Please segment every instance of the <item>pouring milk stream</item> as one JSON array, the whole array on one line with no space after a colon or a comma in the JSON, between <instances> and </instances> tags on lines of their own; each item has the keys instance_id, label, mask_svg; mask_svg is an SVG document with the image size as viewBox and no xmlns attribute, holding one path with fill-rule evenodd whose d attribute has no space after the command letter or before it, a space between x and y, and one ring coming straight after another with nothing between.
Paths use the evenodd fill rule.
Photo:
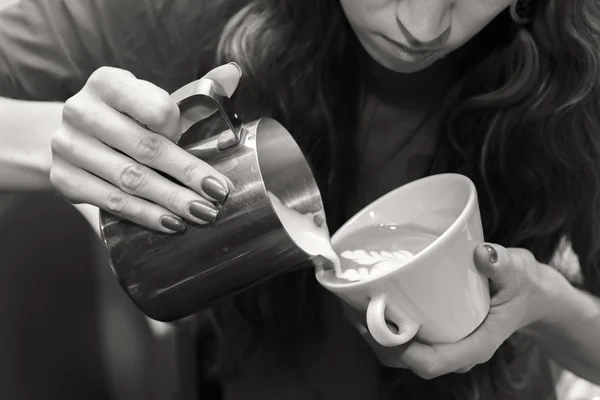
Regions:
<instances>
[{"instance_id":1,"label":"pouring milk stream","mask_svg":"<svg viewBox=\"0 0 600 400\"><path fill-rule=\"evenodd\" d=\"M285 206L276 195L270 192L268 194L274 209L285 229L300 248L312 255L320 255L331 261L336 278L347 281L356 281L376 275L399 266L407 262L419 251L435 240L435 235L421 232L415 229L392 226L375 226L364 231L356 233L356 240L349 240L347 248L337 254L331 244L329 232L322 212L316 213L302 214ZM400 248L402 244L397 241L404 236L414 243L405 243L411 250ZM365 247L379 247L382 249L370 250L363 247L366 242L373 244ZM363 248L359 247L362 241ZM415 237L419 243L415 243Z\"/></svg>"}]
</instances>

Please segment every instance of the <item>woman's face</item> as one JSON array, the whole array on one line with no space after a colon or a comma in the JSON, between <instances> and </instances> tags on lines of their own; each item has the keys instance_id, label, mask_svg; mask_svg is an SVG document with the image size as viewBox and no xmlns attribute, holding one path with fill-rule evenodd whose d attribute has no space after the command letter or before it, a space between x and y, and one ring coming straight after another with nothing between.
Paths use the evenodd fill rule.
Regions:
<instances>
[{"instance_id":1,"label":"woman's face","mask_svg":"<svg viewBox=\"0 0 600 400\"><path fill-rule=\"evenodd\" d=\"M512 0L340 0L344 11L358 38L366 50L377 62L394 71L408 73L424 69L471 39L499 14L511 4Z\"/></svg>"}]
</instances>

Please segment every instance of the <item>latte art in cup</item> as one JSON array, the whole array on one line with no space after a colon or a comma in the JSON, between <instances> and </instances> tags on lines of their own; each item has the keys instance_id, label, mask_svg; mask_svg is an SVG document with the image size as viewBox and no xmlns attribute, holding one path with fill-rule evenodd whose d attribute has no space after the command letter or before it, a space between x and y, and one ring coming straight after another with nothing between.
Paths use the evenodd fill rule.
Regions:
<instances>
[{"instance_id":1,"label":"latte art in cup","mask_svg":"<svg viewBox=\"0 0 600 400\"><path fill-rule=\"evenodd\" d=\"M376 252L378 251L354 250L348 250L341 253L341 260L347 260L348 267L336 274L337 278L353 281L357 281L371 276L375 276L381 273L400 266L414 257L414 254L406 250L394 251L395 252L386 251ZM357 264L358 266L352 268L351 264Z\"/></svg>"},{"instance_id":2,"label":"latte art in cup","mask_svg":"<svg viewBox=\"0 0 600 400\"><path fill-rule=\"evenodd\" d=\"M333 270L327 271L334 279L353 282L372 277L401 266L412 259L416 254L435 241L439 234L425 228L414 225L379 225L371 226L358 230L348 237L340 248L336 249L332 247L324 215L317 213L302 214L285 206L277 196L268 192L271 203L282 224L290 236L298 246L311 255L319 255L328 259L333 266Z\"/></svg>"},{"instance_id":3,"label":"latte art in cup","mask_svg":"<svg viewBox=\"0 0 600 400\"><path fill-rule=\"evenodd\" d=\"M414 225L374 225L357 230L347 237L345 241L336 248L336 252L340 255L341 265L340 270L336 272L336 278L349 281L358 281L366 278L373 277L402 266L412 259L415 255L424 249L436 240L439 234L428 229Z\"/></svg>"},{"instance_id":4,"label":"latte art in cup","mask_svg":"<svg viewBox=\"0 0 600 400\"><path fill-rule=\"evenodd\" d=\"M374 348L378 355L386 356L387 348L402 345L415 338L424 344L452 343L462 340L470 334L484 321L490 306L489 279L480 273L474 263L473 255L477 245L485 242L475 186L469 178L458 174L439 174L413 181L388 193L366 206L346 222L331 238L331 243L341 259L340 274L317 265L315 276L320 284L360 313L364 313L367 331L381 347Z\"/></svg>"}]
</instances>

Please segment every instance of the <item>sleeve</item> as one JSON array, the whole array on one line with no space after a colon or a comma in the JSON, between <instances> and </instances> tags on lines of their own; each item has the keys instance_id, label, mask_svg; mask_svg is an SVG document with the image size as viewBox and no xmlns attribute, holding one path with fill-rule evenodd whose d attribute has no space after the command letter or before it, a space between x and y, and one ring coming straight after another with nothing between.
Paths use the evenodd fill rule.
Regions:
<instances>
[{"instance_id":1,"label":"sleeve","mask_svg":"<svg viewBox=\"0 0 600 400\"><path fill-rule=\"evenodd\" d=\"M215 26L207 27L207 7L213 1L191 0L23 0L0 11L0 96L28 100L63 101L80 90L92 72L102 66L112 66L129 70L139 78L151 81L168 91L172 91L197 77L206 64L201 62L198 51L206 48L206 43L202 44L203 32Z\"/></svg>"}]
</instances>

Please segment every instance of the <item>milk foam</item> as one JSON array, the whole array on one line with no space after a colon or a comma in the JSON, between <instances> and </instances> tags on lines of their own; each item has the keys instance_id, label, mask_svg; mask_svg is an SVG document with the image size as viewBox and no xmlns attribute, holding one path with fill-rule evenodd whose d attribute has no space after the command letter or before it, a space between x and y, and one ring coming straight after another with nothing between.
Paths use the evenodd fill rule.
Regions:
<instances>
[{"instance_id":1,"label":"milk foam","mask_svg":"<svg viewBox=\"0 0 600 400\"><path fill-rule=\"evenodd\" d=\"M379 252L375 251L355 250L348 250L341 253L341 257L350 261L355 264L362 265L366 267L351 268L347 268L339 273L335 272L338 278L355 281L378 275L382 273L401 266L414 257L414 254L406 250L394 251L395 252L383 251Z\"/></svg>"}]
</instances>

